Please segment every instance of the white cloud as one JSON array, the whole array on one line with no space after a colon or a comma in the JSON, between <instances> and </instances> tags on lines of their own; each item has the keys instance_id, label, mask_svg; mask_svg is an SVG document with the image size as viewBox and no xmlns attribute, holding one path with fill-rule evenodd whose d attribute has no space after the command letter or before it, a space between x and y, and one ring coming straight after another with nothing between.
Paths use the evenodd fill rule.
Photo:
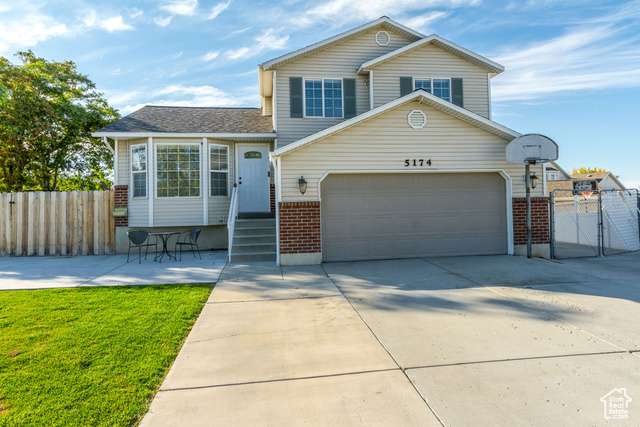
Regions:
<instances>
[{"instance_id":1,"label":"white cloud","mask_svg":"<svg viewBox=\"0 0 640 427\"><path fill-rule=\"evenodd\" d=\"M480 0L376 0L364 1L342 0L330 0L312 7L292 20L292 24L304 27L315 25L319 22L330 22L336 27L352 22L376 19L391 12L396 15L408 14L408 12L438 7L453 7L480 4Z\"/></svg>"},{"instance_id":2,"label":"white cloud","mask_svg":"<svg viewBox=\"0 0 640 427\"><path fill-rule=\"evenodd\" d=\"M219 55L219 51L210 51L202 57L202 60L206 62L210 61L218 57Z\"/></svg>"},{"instance_id":3,"label":"white cloud","mask_svg":"<svg viewBox=\"0 0 640 427\"><path fill-rule=\"evenodd\" d=\"M230 0L225 3L223 2L218 4L212 8L210 13L207 19L210 20L214 19L221 13L227 9L231 3L231 0Z\"/></svg>"},{"instance_id":4,"label":"white cloud","mask_svg":"<svg viewBox=\"0 0 640 427\"><path fill-rule=\"evenodd\" d=\"M225 52L225 55L229 58L233 60L243 57L248 53L250 49L247 47L241 47L241 48L229 50Z\"/></svg>"},{"instance_id":5,"label":"white cloud","mask_svg":"<svg viewBox=\"0 0 640 427\"><path fill-rule=\"evenodd\" d=\"M32 13L15 20L3 19L0 23L0 53L9 53L13 51L33 46L52 37L59 36L70 32L66 25L58 22L51 17L38 13Z\"/></svg>"},{"instance_id":6,"label":"white cloud","mask_svg":"<svg viewBox=\"0 0 640 427\"><path fill-rule=\"evenodd\" d=\"M174 15L181 15L190 16L195 14L198 4L198 0L180 0L178 1L174 1L170 3L160 7L162 9Z\"/></svg>"},{"instance_id":7,"label":"white cloud","mask_svg":"<svg viewBox=\"0 0 640 427\"><path fill-rule=\"evenodd\" d=\"M215 106L224 107L246 105L249 98L236 96L212 86L207 85L197 86L172 85L155 92L155 98L158 98L156 102L162 105L185 106ZM251 101L254 101L255 96L251 96Z\"/></svg>"},{"instance_id":8,"label":"white cloud","mask_svg":"<svg viewBox=\"0 0 640 427\"><path fill-rule=\"evenodd\" d=\"M496 101L540 99L568 91L588 90L600 90L613 87L640 87L640 47L636 38L626 35L623 28L618 29L615 25L582 25L558 37L524 46L514 46L495 56L496 61L504 65L507 71L492 82L492 97Z\"/></svg>"},{"instance_id":9,"label":"white cloud","mask_svg":"<svg viewBox=\"0 0 640 427\"><path fill-rule=\"evenodd\" d=\"M140 17L144 13L142 10L138 9L135 7L132 8L127 10L128 13L130 18L133 19Z\"/></svg>"},{"instance_id":10,"label":"white cloud","mask_svg":"<svg viewBox=\"0 0 640 427\"><path fill-rule=\"evenodd\" d=\"M270 28L254 39L258 44L250 48L248 47L243 47L236 49L227 50L225 54L228 58L234 60L242 58L245 59L256 55L264 51L275 50L279 50L286 47L289 39L289 35L278 35L274 29Z\"/></svg>"},{"instance_id":11,"label":"white cloud","mask_svg":"<svg viewBox=\"0 0 640 427\"><path fill-rule=\"evenodd\" d=\"M158 25L164 27L170 24L171 21L173 17L171 16L169 16L165 18L159 18L161 17L154 18L154 22Z\"/></svg>"},{"instance_id":12,"label":"white cloud","mask_svg":"<svg viewBox=\"0 0 640 427\"><path fill-rule=\"evenodd\" d=\"M88 28L100 28L105 30L109 32L129 30L133 30L133 27L129 25L124 23L122 16L118 15L110 18L104 19L98 19L96 13L93 9L92 11L88 12L85 16L81 18L84 24Z\"/></svg>"},{"instance_id":13,"label":"white cloud","mask_svg":"<svg viewBox=\"0 0 640 427\"><path fill-rule=\"evenodd\" d=\"M417 31L423 32L425 33L430 32L430 26L435 22L449 16L450 12L440 11L435 11L422 15L416 16L412 16L406 19L399 19L398 21L407 27Z\"/></svg>"}]
</instances>

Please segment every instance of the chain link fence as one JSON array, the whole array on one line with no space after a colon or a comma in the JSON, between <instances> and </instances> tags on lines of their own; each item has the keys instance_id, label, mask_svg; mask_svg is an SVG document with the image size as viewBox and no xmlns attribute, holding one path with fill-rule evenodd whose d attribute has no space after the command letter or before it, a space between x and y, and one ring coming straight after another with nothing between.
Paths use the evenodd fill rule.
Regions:
<instances>
[{"instance_id":1,"label":"chain link fence","mask_svg":"<svg viewBox=\"0 0 640 427\"><path fill-rule=\"evenodd\" d=\"M569 189L556 189L551 194L551 257L557 259L605 256L614 254L640 250L640 236L639 232L640 224L639 215L640 201L637 190L608 190L579 192Z\"/></svg>"}]
</instances>

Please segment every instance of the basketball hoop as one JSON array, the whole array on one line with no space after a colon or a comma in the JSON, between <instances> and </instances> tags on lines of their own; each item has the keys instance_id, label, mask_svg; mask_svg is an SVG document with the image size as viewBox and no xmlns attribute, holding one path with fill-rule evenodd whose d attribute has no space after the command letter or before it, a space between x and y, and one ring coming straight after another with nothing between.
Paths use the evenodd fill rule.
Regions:
<instances>
[{"instance_id":1,"label":"basketball hoop","mask_svg":"<svg viewBox=\"0 0 640 427\"><path fill-rule=\"evenodd\" d=\"M581 194L586 198L584 199L589 199L590 196L593 195L593 191L582 191Z\"/></svg>"}]
</instances>

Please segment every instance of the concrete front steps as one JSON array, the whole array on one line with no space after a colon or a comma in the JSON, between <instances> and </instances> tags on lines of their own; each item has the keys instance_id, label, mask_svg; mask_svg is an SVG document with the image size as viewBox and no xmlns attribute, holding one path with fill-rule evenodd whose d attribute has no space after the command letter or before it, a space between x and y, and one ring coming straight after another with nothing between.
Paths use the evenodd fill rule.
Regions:
<instances>
[{"instance_id":1,"label":"concrete front steps","mask_svg":"<svg viewBox=\"0 0 640 427\"><path fill-rule=\"evenodd\" d=\"M233 242L230 260L232 262L276 261L276 226L274 213L243 213L238 215L235 225Z\"/></svg>"}]
</instances>

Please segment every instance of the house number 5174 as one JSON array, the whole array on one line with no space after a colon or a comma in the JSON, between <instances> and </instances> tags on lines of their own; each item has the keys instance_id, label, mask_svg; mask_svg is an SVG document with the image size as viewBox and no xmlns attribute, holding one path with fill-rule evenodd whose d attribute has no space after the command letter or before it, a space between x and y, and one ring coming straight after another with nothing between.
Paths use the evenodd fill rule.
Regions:
<instances>
[{"instance_id":1,"label":"house number 5174","mask_svg":"<svg viewBox=\"0 0 640 427\"><path fill-rule=\"evenodd\" d=\"M405 167L409 167L411 166L415 167L424 166L426 165L431 167L432 163L431 159L406 159L404 163Z\"/></svg>"}]
</instances>

